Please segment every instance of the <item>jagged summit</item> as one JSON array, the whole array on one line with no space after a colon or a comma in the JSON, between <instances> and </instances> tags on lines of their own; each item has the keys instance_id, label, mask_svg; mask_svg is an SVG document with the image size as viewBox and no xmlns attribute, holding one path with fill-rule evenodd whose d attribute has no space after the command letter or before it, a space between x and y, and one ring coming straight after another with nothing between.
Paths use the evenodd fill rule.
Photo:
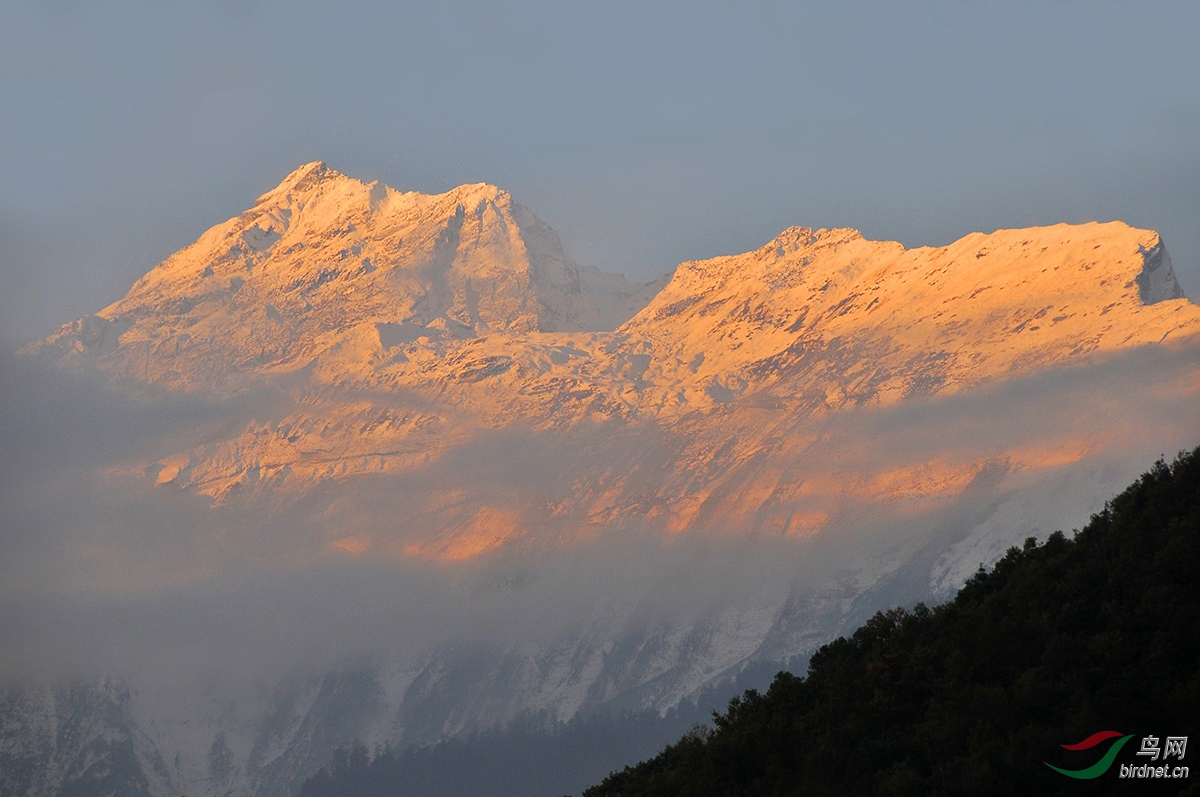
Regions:
<instances>
[{"instance_id":1,"label":"jagged summit","mask_svg":"<svg viewBox=\"0 0 1200 797\"><path fill-rule=\"evenodd\" d=\"M378 182L366 183L339 173L319 161L297 168L246 212L212 228L138 280L123 299L32 347L69 367L99 367L112 375L171 388L233 388L251 374L300 369L344 341L383 325L392 337L435 342L497 334L612 329L642 307L652 294L646 287L572 263L552 229L499 188L485 184L463 185L437 196L397 191Z\"/></svg>"},{"instance_id":2,"label":"jagged summit","mask_svg":"<svg viewBox=\"0 0 1200 797\"><path fill-rule=\"evenodd\" d=\"M303 164L292 171L276 186L259 197L255 202L256 206L277 202L291 193L303 194L323 184L335 184L339 183L352 184L357 187L365 186L373 190L382 198L384 191L396 194L404 194L376 180L368 183L347 175L328 166L326 162L318 160ZM478 195L494 200L502 197L511 203L511 198L509 194L496 186L486 183L473 183L456 186L443 194L465 200ZM419 195L418 191L409 193Z\"/></svg>"},{"instance_id":3,"label":"jagged summit","mask_svg":"<svg viewBox=\"0 0 1200 797\"><path fill-rule=\"evenodd\" d=\"M165 388L226 394L281 374L293 374L319 403L200 451L174 453L151 469L156 479L219 496L373 472L401 472L426 466L477 425L495 429L518 424L547 431L650 422L682 432L698 463L720 454L730 460L703 466L712 473L791 442L794 427L836 411L952 394L1148 345L1200 336L1200 309L1184 298L1158 234L1116 222L973 233L947 246L906 249L901 243L869 240L857 230L791 227L752 252L682 263L661 290L574 265L551 228L497 187L476 183L431 196L358 181L315 161L296 170L248 211L215 227L142 277L122 300L26 349L72 368L96 368L116 378ZM696 522L703 493L683 466L657 494L680 528ZM362 395L421 397L422 408L400 413L362 401ZM748 498L709 516L736 525L759 508ZM490 526L477 530L486 540L505 539ZM755 414L762 407L776 408L768 424ZM452 555L470 555L471 541Z\"/></svg>"},{"instance_id":4,"label":"jagged summit","mask_svg":"<svg viewBox=\"0 0 1200 797\"><path fill-rule=\"evenodd\" d=\"M1158 234L1116 222L973 233L947 246L907 249L899 243L871 241L855 230L790 228L754 252L682 264L666 287L621 332L651 341L659 362L688 363L675 377L698 391L707 383L723 395L745 393L798 368L831 396L856 403L945 390L1101 352L1200 333L1200 309L1184 299Z\"/></svg>"},{"instance_id":5,"label":"jagged summit","mask_svg":"<svg viewBox=\"0 0 1200 797\"><path fill-rule=\"evenodd\" d=\"M269 201L273 196L290 191L302 191L327 178L338 179L352 179L328 167L324 161L314 161L299 166L290 173L275 187L258 198L255 204L262 204Z\"/></svg>"},{"instance_id":6,"label":"jagged summit","mask_svg":"<svg viewBox=\"0 0 1200 797\"><path fill-rule=\"evenodd\" d=\"M1032 245L1034 236L1043 241L1045 250L1077 238L1083 233L1090 239L1100 241L1133 235L1137 238L1139 253L1145 257L1136 278L1141 300L1145 304L1186 297L1174 273L1169 256L1157 232L1136 229L1121 221L1103 223L1093 222L1081 225L1060 224L1037 228L999 229L991 233L974 232L945 247L919 247L916 251L960 252L976 245L982 250L998 241L1005 241L1011 247L1011 239L1020 239L1022 247ZM908 251L903 245L892 242L868 241L861 231L852 228L814 229L794 225L784 230L752 254L759 261L783 258L798 253L806 266L820 252L861 241L890 249L897 247L902 251ZM717 259L700 262L717 266L725 260ZM745 255L731 256L740 261ZM1103 243L1094 243L1095 248L1100 249Z\"/></svg>"}]
</instances>

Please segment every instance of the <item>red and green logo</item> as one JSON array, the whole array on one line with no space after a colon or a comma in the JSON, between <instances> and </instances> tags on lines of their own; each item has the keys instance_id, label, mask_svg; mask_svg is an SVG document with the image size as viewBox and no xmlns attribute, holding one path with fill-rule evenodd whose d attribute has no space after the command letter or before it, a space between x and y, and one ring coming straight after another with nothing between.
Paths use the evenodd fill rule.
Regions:
<instances>
[{"instance_id":1,"label":"red and green logo","mask_svg":"<svg viewBox=\"0 0 1200 797\"><path fill-rule=\"evenodd\" d=\"M1111 766L1122 747L1131 739L1133 735L1124 735L1112 730L1098 732L1075 744L1066 744L1060 745L1065 749L1073 751L1088 750L1116 737L1122 737L1110 746L1104 756L1094 764L1084 769L1076 770L1069 770L1060 768L1045 762L1048 767L1066 776L1077 779L1094 779L1105 773Z\"/></svg>"}]
</instances>

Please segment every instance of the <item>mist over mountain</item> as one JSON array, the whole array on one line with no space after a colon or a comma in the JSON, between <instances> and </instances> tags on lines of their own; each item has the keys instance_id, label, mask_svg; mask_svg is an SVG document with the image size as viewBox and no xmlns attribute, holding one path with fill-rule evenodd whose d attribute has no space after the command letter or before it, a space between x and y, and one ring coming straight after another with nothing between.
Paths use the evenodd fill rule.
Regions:
<instances>
[{"instance_id":1,"label":"mist over mountain","mask_svg":"<svg viewBox=\"0 0 1200 797\"><path fill-rule=\"evenodd\" d=\"M937 606L891 607L813 654L807 663L793 663L711 713L691 710L619 718L582 718L560 725L525 716L505 728L425 747L342 750L303 786L300 797L479 794L506 795L751 795L813 793L896 794L1076 794L1083 779L1128 777L1120 791L1194 794L1173 764L1166 767L1175 780L1146 779L1133 739L1168 725L1180 736L1196 726L1200 611L1195 572L1200 543L1200 449L1180 455L1171 466L1160 460L1070 538L1058 531L1040 545L1032 538L1010 549L990 571L980 568L950 602ZM1126 736L1092 767L1104 748L1067 743L1095 728L1121 728ZM676 728L671 744L653 744L652 735ZM1109 730L1088 740L1111 743L1123 734ZM653 752L632 767L638 749Z\"/></svg>"},{"instance_id":2,"label":"mist over mountain","mask_svg":"<svg viewBox=\"0 0 1200 797\"><path fill-rule=\"evenodd\" d=\"M121 300L1 359L4 429L1 553L0 674L14 684L0 704L0 753L36 773L34 794L52 794L97 773L64 761L107 761L136 793L290 794L340 746L421 743L472 732L535 710L557 722L605 711L665 711L748 668L801 656L887 606L946 596L1016 541L1079 525L1150 461L1200 440L1200 309L1185 298L1159 235L1117 222L975 233L947 247L910 249L845 230L788 229L756 251L681 264L669 279L643 286L572 263L549 227L495 186L466 185L437 196L398 192L311 164L144 275Z\"/></svg>"},{"instance_id":3,"label":"mist over mountain","mask_svg":"<svg viewBox=\"0 0 1200 797\"><path fill-rule=\"evenodd\" d=\"M713 717L713 726L691 733L649 760L615 773L583 793L585 797L624 797L656 795L775 795L813 793L896 794L1078 794L1081 779L1109 783L1144 764L1146 753L1124 743L1145 735L1158 744L1153 728L1169 725L1179 737L1194 732L1200 708L1200 594L1194 574L1200 559L1200 448L1180 455L1170 466L1161 461L1110 502L1070 539L1055 532L1040 547L1034 538L1010 549L990 572L981 569L949 603L936 607L892 608L814 654L804 678L781 672L766 692L747 691ZM1152 794L1195 794L1188 767L1165 766L1153 780L1134 774L1116 790ZM386 759L374 766L345 767L342 784L359 775L361 796L388 793ZM1080 743L1063 742L1102 727L1110 730ZM1101 756L1095 742L1125 735ZM313 794L338 794L338 779L331 788L312 788ZM1120 753L1121 767L1110 767Z\"/></svg>"}]
</instances>

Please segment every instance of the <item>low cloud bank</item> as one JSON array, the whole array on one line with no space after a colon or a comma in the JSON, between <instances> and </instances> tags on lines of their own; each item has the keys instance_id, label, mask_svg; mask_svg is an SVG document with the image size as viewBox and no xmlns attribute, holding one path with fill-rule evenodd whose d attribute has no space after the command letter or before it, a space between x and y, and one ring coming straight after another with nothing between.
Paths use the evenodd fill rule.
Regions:
<instances>
[{"instance_id":1,"label":"low cloud bank","mask_svg":"<svg viewBox=\"0 0 1200 797\"><path fill-rule=\"evenodd\" d=\"M271 412L278 397L244 397L233 404L213 405L188 399L138 400L121 397L87 378L64 375L0 354L0 425L6 438L0 456L0 638L0 679L117 676L272 679L371 659L416 664L430 650L459 641L536 646L582 632L665 624L778 605L800 592L843 594L853 616L943 590L1023 536L1076 526L1154 458L1200 443L1200 376L1193 348L1136 351L1101 363L944 398L846 413L809 423L813 444L782 465L828 507L829 519L819 534L802 540L729 528L671 534L650 515L578 534L566 525L531 530L515 543L460 563L338 550L329 541L366 528L382 541L419 539L430 532L408 508L427 487L535 495L570 489L572 462L585 457L590 472L669 460L673 451L653 435L616 443L598 430L568 438L517 430L482 436L423 473L348 480L290 502L262 499L224 506L132 474L128 464L154 459L164 448ZM928 480L928 495L898 493L872 503L865 488L911 471ZM963 472L966 482L940 492L936 482ZM347 510L360 510L352 528L341 529Z\"/></svg>"}]
</instances>

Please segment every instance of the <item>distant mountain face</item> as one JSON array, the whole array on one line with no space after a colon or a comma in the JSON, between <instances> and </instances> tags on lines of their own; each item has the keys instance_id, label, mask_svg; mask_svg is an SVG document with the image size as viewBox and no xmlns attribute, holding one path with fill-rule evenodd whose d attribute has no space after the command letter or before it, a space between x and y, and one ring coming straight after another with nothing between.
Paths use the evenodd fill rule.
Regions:
<instances>
[{"instance_id":1,"label":"distant mountain face","mask_svg":"<svg viewBox=\"0 0 1200 797\"><path fill-rule=\"evenodd\" d=\"M641 286L570 262L553 231L496 187L467 185L437 196L402 193L309 163L243 214L213 228L139 280L124 299L22 350L139 394L246 399L250 420L219 419L189 436L165 436L147 456L106 465L103 476L199 500L223 518L281 516L304 527L272 550L257 527L207 538L265 561L419 563L452 575L483 561L515 562L507 576L471 595L494 625L510 612L582 613L508 642L481 641L410 651L406 659L276 686L257 719L134 718L121 733L146 735L178 783L234 783L247 794L284 794L347 739L427 741L539 709L560 718L612 706L663 709L748 666L800 655L884 606L944 595L1015 541L1081 522L1152 457L1200 436L1200 308L1185 299L1158 234L1115 222L972 234L946 247L909 249L846 229L791 228L754 252L681 264L668 282ZM684 541L679 554L621 545L659 539ZM560 582L588 593L589 599L561 600ZM13 725L37 725L12 699Z\"/></svg>"},{"instance_id":2,"label":"distant mountain face","mask_svg":"<svg viewBox=\"0 0 1200 797\"><path fill-rule=\"evenodd\" d=\"M99 367L112 376L175 390L230 391L256 376L301 369L317 358L368 335L388 346L419 340L449 342L495 334L611 329L643 307L653 290L570 262L553 230L499 188L482 184L463 186L441 195L404 194L377 183L366 184L340 174L319 162L299 168L246 212L211 229L140 279L123 300L69 326L31 349L50 352L67 368Z\"/></svg>"},{"instance_id":3,"label":"distant mountain face","mask_svg":"<svg viewBox=\"0 0 1200 797\"><path fill-rule=\"evenodd\" d=\"M1009 378L1084 356L1195 334L1198 310L1185 299L1158 235L1116 222L972 234L947 247L907 250L897 243L868 241L858 231L790 228L756 252L682 264L668 284L631 285L621 277L578 267L567 258L554 231L499 189L481 183L430 196L366 184L313 162L299 168L242 215L212 228L140 279L122 300L25 349L73 369L95 368L123 381L212 394L235 390L257 379L316 368L312 386L435 389L471 399L488 418L561 418L564 404L580 415L679 416L802 379L812 406L834 409L961 389L990 379Z\"/></svg>"},{"instance_id":4,"label":"distant mountain face","mask_svg":"<svg viewBox=\"0 0 1200 797\"><path fill-rule=\"evenodd\" d=\"M216 395L284 383L296 398L294 405L195 449L166 451L144 470L152 479L225 500L250 494L284 496L365 474L419 474L491 430L520 429L572 441L569 488L531 507L519 494L504 502L435 500L425 540L399 540L397 549L450 559L465 558L546 525L583 528L631 517L655 517L674 530L714 526L807 535L819 530L833 509L813 493L855 491L860 498L954 492L972 480L985 460L1003 455L1017 468L1084 456L1078 440L1055 454L990 450L962 463L926 462L857 484L818 485L789 478L795 462L814 452L813 422L847 410L891 407L915 399L945 398L1156 344L1183 342L1200 333L1200 308L1185 299L1158 235L1116 222L972 234L947 247L911 249L866 239L854 230L789 229L755 252L682 264L662 290L573 265L550 229L498 188L475 184L432 197L361 183L315 163L300 168L243 215L215 227L139 280L124 299L24 350L74 369L97 369L122 383Z\"/></svg>"}]
</instances>

